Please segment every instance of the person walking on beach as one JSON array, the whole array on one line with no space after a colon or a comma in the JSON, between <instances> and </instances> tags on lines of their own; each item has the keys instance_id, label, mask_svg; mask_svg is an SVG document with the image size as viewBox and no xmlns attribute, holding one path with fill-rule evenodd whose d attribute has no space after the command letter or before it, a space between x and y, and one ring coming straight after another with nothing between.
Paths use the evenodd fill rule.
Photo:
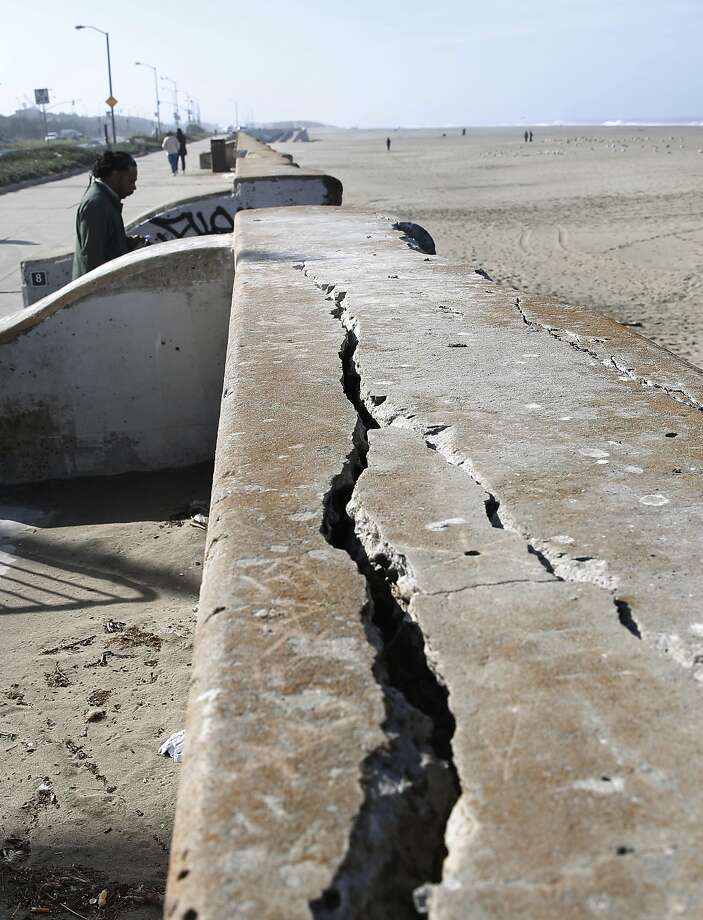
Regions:
<instances>
[{"instance_id":1,"label":"person walking on beach","mask_svg":"<svg viewBox=\"0 0 703 920\"><path fill-rule=\"evenodd\" d=\"M524 132L524 142L527 143L528 141L528 132L526 129Z\"/></svg>"},{"instance_id":2,"label":"person walking on beach","mask_svg":"<svg viewBox=\"0 0 703 920\"><path fill-rule=\"evenodd\" d=\"M176 138L178 139L179 145L178 155L180 159L182 172L185 173L185 159L187 155L187 149L186 145L187 137L179 127L176 133Z\"/></svg>"},{"instance_id":3,"label":"person walking on beach","mask_svg":"<svg viewBox=\"0 0 703 920\"><path fill-rule=\"evenodd\" d=\"M390 137L387 137L386 140L386 145L387 151L390 151L391 147L391 141Z\"/></svg>"},{"instance_id":4,"label":"person walking on beach","mask_svg":"<svg viewBox=\"0 0 703 920\"><path fill-rule=\"evenodd\" d=\"M138 168L134 159L126 152L108 150L97 159L92 171L91 181L79 205L76 216L76 241L72 277L76 279L104 263L146 245L146 239L140 236L128 237L125 232L122 216L122 200L132 194L136 187Z\"/></svg>"},{"instance_id":5,"label":"person walking on beach","mask_svg":"<svg viewBox=\"0 0 703 920\"><path fill-rule=\"evenodd\" d=\"M178 162L180 146L180 142L177 136L170 133L163 139L162 148L167 154L168 161L173 175L177 175L178 167Z\"/></svg>"},{"instance_id":6,"label":"person walking on beach","mask_svg":"<svg viewBox=\"0 0 703 920\"><path fill-rule=\"evenodd\" d=\"M532 143L533 141L533 133L530 129L529 134L529 142Z\"/></svg>"}]
</instances>

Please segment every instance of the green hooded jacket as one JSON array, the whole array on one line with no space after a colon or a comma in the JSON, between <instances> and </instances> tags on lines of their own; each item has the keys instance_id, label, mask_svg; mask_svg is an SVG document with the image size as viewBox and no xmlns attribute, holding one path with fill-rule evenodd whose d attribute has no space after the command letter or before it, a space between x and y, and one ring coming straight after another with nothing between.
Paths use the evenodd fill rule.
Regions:
<instances>
[{"instance_id":1,"label":"green hooded jacket","mask_svg":"<svg viewBox=\"0 0 703 920\"><path fill-rule=\"evenodd\" d=\"M104 263L132 251L132 247L126 235L122 218L122 204L115 193L101 182L93 180L84 194L77 211L76 220L76 241L72 275L75 279Z\"/></svg>"}]
</instances>

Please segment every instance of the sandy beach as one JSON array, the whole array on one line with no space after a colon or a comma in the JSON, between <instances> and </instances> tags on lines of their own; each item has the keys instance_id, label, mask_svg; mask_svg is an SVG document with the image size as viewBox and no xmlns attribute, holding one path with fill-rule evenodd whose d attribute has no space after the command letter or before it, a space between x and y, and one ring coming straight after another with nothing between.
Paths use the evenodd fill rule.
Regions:
<instances>
[{"instance_id":1,"label":"sandy beach","mask_svg":"<svg viewBox=\"0 0 703 920\"><path fill-rule=\"evenodd\" d=\"M180 766L158 754L160 745L183 725L206 530L191 525L190 499L207 508L212 468L207 464L182 470L0 489L0 626L4 645L0 694L0 920L22 920L39 907L57 916L96 916L99 893L108 892L99 916L127 920L155 920L160 914Z\"/></svg>"},{"instance_id":2,"label":"sandy beach","mask_svg":"<svg viewBox=\"0 0 703 920\"><path fill-rule=\"evenodd\" d=\"M345 207L368 209L420 222L436 240L438 254L488 272L497 281L528 293L549 294L602 311L697 365L703 366L703 133L701 127L534 128L534 142L525 144L522 128L468 129L465 137L459 128L380 131L320 129L310 133L313 143L276 145L294 156L301 165L323 169L343 180ZM391 137L391 152L386 152L385 137Z\"/></svg>"}]
</instances>

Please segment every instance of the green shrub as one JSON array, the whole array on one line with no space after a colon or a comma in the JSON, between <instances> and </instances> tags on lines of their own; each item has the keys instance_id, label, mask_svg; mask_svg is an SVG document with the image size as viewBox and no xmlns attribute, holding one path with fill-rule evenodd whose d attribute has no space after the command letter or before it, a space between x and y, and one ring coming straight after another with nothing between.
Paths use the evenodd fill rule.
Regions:
<instances>
[{"instance_id":1,"label":"green shrub","mask_svg":"<svg viewBox=\"0 0 703 920\"><path fill-rule=\"evenodd\" d=\"M106 148L102 146L84 148L72 142L57 141L24 144L22 148L15 148L0 156L0 187L27 180L47 177L80 169L90 170L96 159ZM116 149L139 155L160 149L159 142L152 138L136 137L125 143L116 145Z\"/></svg>"}]
</instances>

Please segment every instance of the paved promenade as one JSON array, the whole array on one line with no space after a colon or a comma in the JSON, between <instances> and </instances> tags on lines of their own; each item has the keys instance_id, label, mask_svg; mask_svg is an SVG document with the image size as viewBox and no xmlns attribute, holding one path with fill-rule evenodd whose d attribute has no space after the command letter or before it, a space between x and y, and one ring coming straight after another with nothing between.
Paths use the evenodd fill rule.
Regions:
<instances>
[{"instance_id":1,"label":"paved promenade","mask_svg":"<svg viewBox=\"0 0 703 920\"><path fill-rule=\"evenodd\" d=\"M88 181L88 172L67 178L0 195L0 316L5 316L22 308L20 261L50 250L63 249L73 246L75 212ZM169 171L166 155L160 152L139 158L139 176L137 190L125 203L123 215L126 224L144 211L179 198L230 188L233 174L214 174L198 169L199 153L209 149L209 139L188 146L187 173L174 178Z\"/></svg>"}]
</instances>

